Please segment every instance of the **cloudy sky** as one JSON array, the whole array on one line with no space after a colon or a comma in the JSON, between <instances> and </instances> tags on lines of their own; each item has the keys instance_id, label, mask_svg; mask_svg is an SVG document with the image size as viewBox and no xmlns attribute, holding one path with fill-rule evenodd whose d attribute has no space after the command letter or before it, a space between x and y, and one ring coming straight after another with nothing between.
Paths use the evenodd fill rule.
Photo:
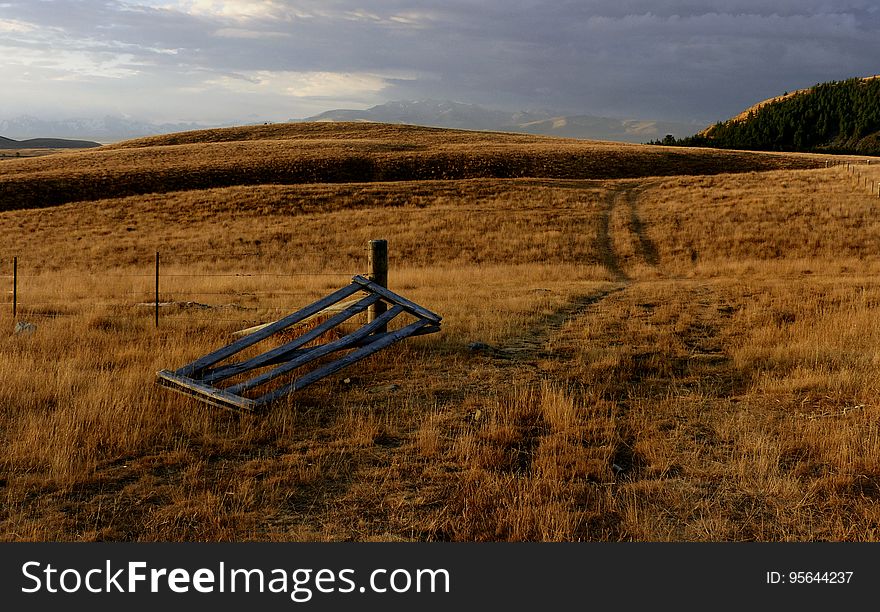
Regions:
<instances>
[{"instance_id":1,"label":"cloudy sky","mask_svg":"<svg viewBox=\"0 0 880 612\"><path fill-rule=\"evenodd\" d=\"M25 114L48 118L118 115L159 122L188 121L209 123L288 120L335 108L363 108L390 100L437 98L512 110L551 109L573 114L711 122L728 117L761 99L821 82L880 73L880 4L875 0L436 0L0 0L0 119Z\"/></svg>"}]
</instances>

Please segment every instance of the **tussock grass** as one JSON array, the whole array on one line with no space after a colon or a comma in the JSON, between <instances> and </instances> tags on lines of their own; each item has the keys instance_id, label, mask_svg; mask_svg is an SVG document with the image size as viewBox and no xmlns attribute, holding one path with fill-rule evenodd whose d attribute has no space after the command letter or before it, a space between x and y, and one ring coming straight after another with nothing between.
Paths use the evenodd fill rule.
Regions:
<instances>
[{"instance_id":1,"label":"tussock grass","mask_svg":"<svg viewBox=\"0 0 880 612\"><path fill-rule=\"evenodd\" d=\"M874 195L838 168L626 179L480 179L299 185L261 184L137 196L0 213L2 275L19 255L22 317L39 325L33 335L15 335L8 305L0 313L0 538L7 540L877 540L880 439L877 375L880 339L874 329L880 305ZM379 237L390 240L390 287L444 316L443 333L403 342L256 415L233 415L155 386L155 371L180 366L228 341L235 330L285 314L344 284L366 266L366 240ZM393 137L412 154L429 137L460 144L533 143L531 139L378 127L374 141ZM207 305L166 307L156 330L151 309L137 304L151 300L154 251L162 251L162 300ZM233 143L296 139L272 126L255 131L210 132L210 138ZM206 134L148 140L110 149L128 154L204 142ZM349 141L364 127L310 127L297 138Z\"/></svg>"},{"instance_id":2,"label":"tussock grass","mask_svg":"<svg viewBox=\"0 0 880 612\"><path fill-rule=\"evenodd\" d=\"M715 268L725 260L734 265L742 265L750 260L771 261L813 260L838 261L845 267L853 260L874 260L880 248L876 210L880 202L876 192L855 185L842 167L801 172L774 172L742 175L660 180L649 186L640 202L640 211L648 228L647 234L656 244L664 263L682 270L692 270L695 264ZM874 173L880 180L880 171L870 170L871 166L862 166L863 172Z\"/></svg>"}]
</instances>

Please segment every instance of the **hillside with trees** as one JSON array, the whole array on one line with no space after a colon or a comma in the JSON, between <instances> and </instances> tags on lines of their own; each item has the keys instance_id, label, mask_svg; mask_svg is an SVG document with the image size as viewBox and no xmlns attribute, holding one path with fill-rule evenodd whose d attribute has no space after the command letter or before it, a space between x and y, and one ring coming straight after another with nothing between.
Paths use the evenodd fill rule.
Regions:
<instances>
[{"instance_id":1,"label":"hillside with trees","mask_svg":"<svg viewBox=\"0 0 880 612\"><path fill-rule=\"evenodd\" d=\"M694 136L678 140L669 137L653 144L668 144L754 150L839 153L880 155L880 78L871 77L829 82L760 103L734 118L710 127Z\"/></svg>"}]
</instances>

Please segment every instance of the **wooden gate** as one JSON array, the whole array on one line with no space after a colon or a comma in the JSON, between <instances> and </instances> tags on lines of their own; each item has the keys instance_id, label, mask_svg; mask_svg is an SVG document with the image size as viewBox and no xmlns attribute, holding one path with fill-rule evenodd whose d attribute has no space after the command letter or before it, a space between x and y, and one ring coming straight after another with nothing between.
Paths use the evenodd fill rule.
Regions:
<instances>
[{"instance_id":1,"label":"wooden gate","mask_svg":"<svg viewBox=\"0 0 880 612\"><path fill-rule=\"evenodd\" d=\"M253 411L305 387L407 337L440 332L440 316L362 276L353 276L352 283L313 303L308 306L206 355L174 371L162 370L157 373L159 384L217 406L238 410ZM359 292L367 294L320 324L292 340L256 356L234 363L220 364L242 351L309 318L328 311L335 305ZM356 315L376 306L372 311L380 313L365 325L337 339L315 346L304 346ZM346 349L350 352L300 375L292 381L254 397L244 395L282 376L303 367L320 358ZM388 331L388 325L395 317L405 313L416 320L393 331ZM224 388L217 386L227 379L256 371L264 370L252 377Z\"/></svg>"}]
</instances>

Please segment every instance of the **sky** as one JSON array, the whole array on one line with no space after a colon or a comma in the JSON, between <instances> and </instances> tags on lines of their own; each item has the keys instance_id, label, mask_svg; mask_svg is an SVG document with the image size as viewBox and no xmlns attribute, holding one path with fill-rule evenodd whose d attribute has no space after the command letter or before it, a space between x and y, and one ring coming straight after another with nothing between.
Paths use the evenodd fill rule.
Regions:
<instances>
[{"instance_id":1,"label":"sky","mask_svg":"<svg viewBox=\"0 0 880 612\"><path fill-rule=\"evenodd\" d=\"M880 4L875 0L678 0L441 0L0 0L0 119L24 115L48 118L119 116L155 122L231 123L290 120L337 108L361 109L392 100L427 99L451 100L507 110L554 110L562 113L710 123L732 116L759 100L821 82L880 73Z\"/></svg>"}]
</instances>

